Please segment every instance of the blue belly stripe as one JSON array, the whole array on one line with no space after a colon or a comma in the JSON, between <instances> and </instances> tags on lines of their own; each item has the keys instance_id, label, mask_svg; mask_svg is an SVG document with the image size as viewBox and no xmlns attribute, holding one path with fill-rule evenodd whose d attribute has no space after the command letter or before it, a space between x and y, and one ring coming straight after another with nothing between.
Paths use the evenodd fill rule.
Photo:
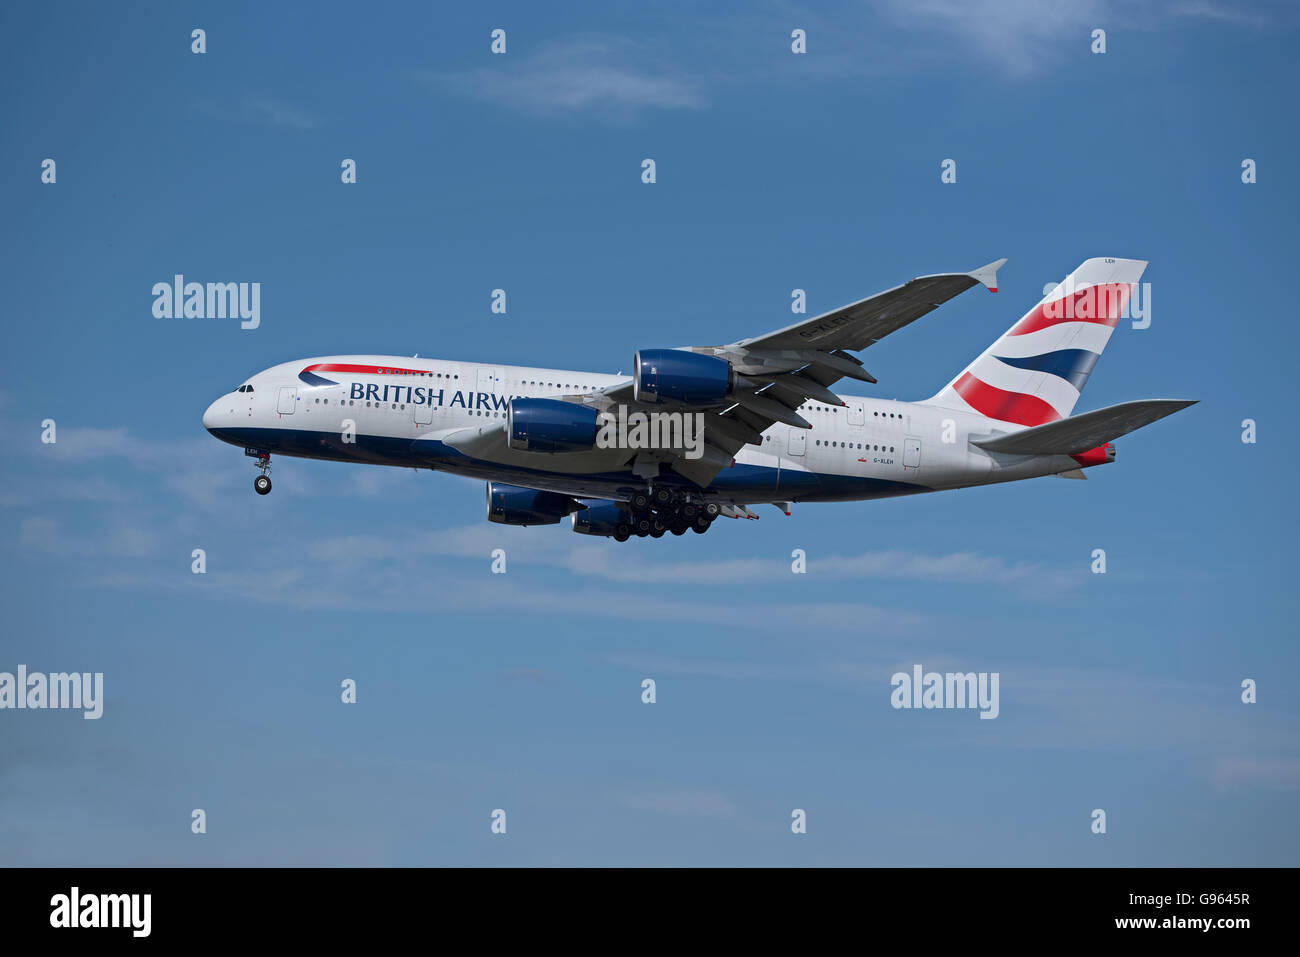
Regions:
<instances>
[{"instance_id":1,"label":"blue belly stripe","mask_svg":"<svg viewBox=\"0 0 1300 957\"><path fill-rule=\"evenodd\" d=\"M436 468L471 477L543 488L582 484L600 488L608 497L645 486L645 481L629 471L573 475L475 460L438 440L356 434L355 442L343 443L341 433L288 429L256 428L228 428L209 431L220 440L242 447L254 447L289 456L401 467ZM928 486L865 476L826 474L748 464L738 464L721 472L703 492L744 499L751 503L766 501L848 501L929 492ZM656 482L697 492L699 487L666 468Z\"/></svg>"}]
</instances>

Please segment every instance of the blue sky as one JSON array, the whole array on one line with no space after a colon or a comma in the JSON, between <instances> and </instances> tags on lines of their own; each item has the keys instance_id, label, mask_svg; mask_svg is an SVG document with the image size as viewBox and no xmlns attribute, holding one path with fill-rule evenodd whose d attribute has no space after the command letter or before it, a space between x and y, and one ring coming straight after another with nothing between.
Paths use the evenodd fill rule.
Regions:
<instances>
[{"instance_id":1,"label":"blue sky","mask_svg":"<svg viewBox=\"0 0 1300 957\"><path fill-rule=\"evenodd\" d=\"M8 437L0 504L0 670L103 671L105 715L0 711L0 862L12 864L1296 865L1300 722L1295 693L1294 319L1288 286L1296 257L1295 13L1284 5L898 2L874 5L688 4L404 6L307 14L258 4L21 6L0 11L4 116L0 171L7 304L0 423ZM1147 258L1152 327L1118 327L1077 411L1143 397L1198 398L1200 405L1119 442L1118 462L1077 483L1053 479L873 503L798 506L677 540L592 542L561 528L506 529L485 522L482 484L455 477L281 459L271 497L254 496L250 461L200 428L202 410L252 372L300 356L345 353L413 354L618 372L639 348L732 341L788 324L794 287L817 313L922 274L967 269L1007 256L996 297L974 289L863 354L879 397L928 397L1085 257ZM889 676L913 666L1001 673L1001 715L891 709ZM151 287L178 272L198 281L261 281L262 324L153 318ZM491 549L507 550L508 574L490 575ZM489 54L489 31L507 30L507 54ZM808 834L790 834L791 809L808 811ZM190 809L207 811L208 834L190 834ZM1093 548L1107 550L1107 575L1088 572ZM508 834L489 833L492 809L507 810ZM1108 834L1090 833L1091 809L1107 810ZM339 183L342 159L358 161L358 183ZM358 704L339 702L342 679L357 680ZM1240 703L1242 679L1258 681L1258 704ZM640 703L642 678L658 681L657 704ZM807 30L808 54L790 53L792 29ZM207 575L190 574L192 549L206 549ZM507 316L488 309L496 287L508 290ZM940 184L943 159L958 161L958 183ZM639 182L643 158L656 159L658 183ZM1241 443L1242 419L1258 421L1258 443ZM194 27L207 30L207 53L189 52ZM1107 53L1090 53L1092 29L1107 30ZM790 573L794 548L807 551L808 574ZM1241 183L1242 159L1258 162L1258 183ZM44 418L57 421L57 444L40 443ZM39 181L44 158L56 159L57 183Z\"/></svg>"}]
</instances>

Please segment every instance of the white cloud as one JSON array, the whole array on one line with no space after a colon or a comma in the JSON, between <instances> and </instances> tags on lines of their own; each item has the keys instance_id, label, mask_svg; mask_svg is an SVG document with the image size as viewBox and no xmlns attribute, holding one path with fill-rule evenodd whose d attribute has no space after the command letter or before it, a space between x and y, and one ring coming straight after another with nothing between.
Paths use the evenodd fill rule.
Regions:
<instances>
[{"instance_id":1,"label":"white cloud","mask_svg":"<svg viewBox=\"0 0 1300 957\"><path fill-rule=\"evenodd\" d=\"M192 504L212 509L226 504L225 493L236 477L229 467L234 450L210 437L187 439L144 439L131 435L126 428L60 427L54 444L36 446L37 456L62 465L80 465L96 459L119 458L126 460L135 468L160 476L162 484L178 497ZM74 497L109 500L109 490L101 488L102 495L85 495Z\"/></svg>"},{"instance_id":2,"label":"white cloud","mask_svg":"<svg viewBox=\"0 0 1300 957\"><path fill-rule=\"evenodd\" d=\"M1067 4L1050 0L889 0L885 8L888 16L900 25L955 34L959 42L966 41L978 55L996 62L1009 75L1025 75L1056 64L1065 52L1063 45L1071 35L1076 35L1080 49L1086 51L1091 28L1118 26L1107 15L1109 5L1103 0L1076 0Z\"/></svg>"},{"instance_id":3,"label":"white cloud","mask_svg":"<svg viewBox=\"0 0 1300 957\"><path fill-rule=\"evenodd\" d=\"M259 94L249 98L246 105L246 111L252 119L272 127L299 130L309 130L315 128L318 124L315 118L283 101L264 94Z\"/></svg>"},{"instance_id":4,"label":"white cloud","mask_svg":"<svg viewBox=\"0 0 1300 957\"><path fill-rule=\"evenodd\" d=\"M1208 0L1183 0L1172 5L1171 12L1178 16L1218 21L1231 24L1251 26L1261 26L1269 23L1269 18L1261 13L1243 9L1239 6Z\"/></svg>"},{"instance_id":5,"label":"white cloud","mask_svg":"<svg viewBox=\"0 0 1300 957\"><path fill-rule=\"evenodd\" d=\"M456 90L468 95L523 110L550 112L571 112L589 110L636 111L646 109L695 109L706 105L697 81L680 68L651 57L639 46L623 39L600 36L590 36L544 46L531 55L510 53L493 58L492 64L461 74L450 75L421 71L415 77L430 87Z\"/></svg>"},{"instance_id":6,"label":"white cloud","mask_svg":"<svg viewBox=\"0 0 1300 957\"><path fill-rule=\"evenodd\" d=\"M624 805L634 809L674 815L684 815L726 818L732 817L735 811L734 805L725 795L714 791L678 790L665 792L628 795L623 796Z\"/></svg>"},{"instance_id":7,"label":"white cloud","mask_svg":"<svg viewBox=\"0 0 1300 957\"><path fill-rule=\"evenodd\" d=\"M1180 0L1160 5L1131 0L1076 0L1066 3L1055 0L887 0L881 11L891 23L919 32L932 31L948 34L943 44L948 57L965 45L980 58L994 63L1007 76L1024 77L1058 67L1064 61L1089 53L1092 29L1105 29L1109 36L1122 31L1148 31L1172 28L1179 19L1196 18L1234 25L1257 26L1269 21L1266 16L1214 0Z\"/></svg>"},{"instance_id":8,"label":"white cloud","mask_svg":"<svg viewBox=\"0 0 1300 957\"><path fill-rule=\"evenodd\" d=\"M1214 766L1213 777L1216 787L1222 790L1252 787L1293 791L1300 790L1300 758L1266 758L1241 756L1220 758Z\"/></svg>"},{"instance_id":9,"label":"white cloud","mask_svg":"<svg viewBox=\"0 0 1300 957\"><path fill-rule=\"evenodd\" d=\"M807 575L822 580L890 580L1013 585L1032 581L1042 594L1078 583L1082 577L1063 571L1053 571L1031 562L1009 562L999 557L966 552L932 555L895 551L880 551L849 555L809 555ZM715 585L791 579L790 560L783 558L757 558L665 563L650 561L635 553L620 554L618 561L610 561L605 549L572 550L563 561L573 571L614 581L691 585Z\"/></svg>"},{"instance_id":10,"label":"white cloud","mask_svg":"<svg viewBox=\"0 0 1300 957\"><path fill-rule=\"evenodd\" d=\"M77 533L68 533L59 521L45 517L36 516L24 519L19 525L19 543L23 548L53 555L95 558L141 558L156 555L161 547L161 539L154 531L140 526L116 521L107 528L92 534L81 528Z\"/></svg>"},{"instance_id":11,"label":"white cloud","mask_svg":"<svg viewBox=\"0 0 1300 957\"><path fill-rule=\"evenodd\" d=\"M307 551L314 560L352 565L364 561L406 560L413 554L471 557L487 557L493 548L505 548L510 562L563 567L581 576L625 584L698 586L739 585L792 580L789 558L752 558L662 562L626 545L594 540L575 543L560 530L507 528L485 524L400 536L344 536L314 541ZM901 580L1015 586L1032 581L1037 595L1048 595L1081 582L1082 576L1063 570L1055 570L1030 562L1010 562L1000 557L967 552L932 555L893 550L847 555L809 556L809 576L822 580Z\"/></svg>"}]
</instances>

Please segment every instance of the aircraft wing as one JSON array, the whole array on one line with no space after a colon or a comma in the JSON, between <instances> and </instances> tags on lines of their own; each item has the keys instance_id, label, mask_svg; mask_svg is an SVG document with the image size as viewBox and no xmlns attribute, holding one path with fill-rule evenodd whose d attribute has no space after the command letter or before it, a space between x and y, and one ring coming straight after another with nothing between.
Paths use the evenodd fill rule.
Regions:
<instances>
[{"instance_id":1,"label":"aircraft wing","mask_svg":"<svg viewBox=\"0 0 1300 957\"><path fill-rule=\"evenodd\" d=\"M743 340L735 346L753 350L862 350L977 284L983 284L993 292L997 291L996 271L1007 261L1002 259L968 273L940 274L915 278L901 285L818 316L756 338Z\"/></svg>"},{"instance_id":2,"label":"aircraft wing","mask_svg":"<svg viewBox=\"0 0 1300 957\"><path fill-rule=\"evenodd\" d=\"M864 349L979 283L997 292L996 272L1007 260L1002 259L970 272L927 275L824 314L767 334L721 346L695 346L682 350L727 360L736 378L724 401L705 405L678 402L649 404L635 402L636 389L632 380L619 383L593 394L564 397L608 412L621 405L640 411L690 411L704 414L706 444L702 458L691 460L667 451L645 456L645 468L657 470L659 460L702 487L708 485L746 444L761 445L763 432L779 421L800 428L812 427L797 411L809 399L837 406L846 405L828 386L845 377L873 383L877 381L850 352Z\"/></svg>"}]
</instances>

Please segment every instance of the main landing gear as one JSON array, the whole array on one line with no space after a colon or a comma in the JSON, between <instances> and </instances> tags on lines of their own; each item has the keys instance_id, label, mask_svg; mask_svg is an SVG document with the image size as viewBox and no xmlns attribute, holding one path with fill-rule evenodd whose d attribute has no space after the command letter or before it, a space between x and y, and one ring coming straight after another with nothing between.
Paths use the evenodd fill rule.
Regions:
<instances>
[{"instance_id":1,"label":"main landing gear","mask_svg":"<svg viewBox=\"0 0 1300 957\"><path fill-rule=\"evenodd\" d=\"M669 531L677 537L689 530L702 534L707 531L720 512L720 507L715 503L701 503L688 500L678 491L666 486L657 486L645 492L635 492L628 499L631 516L626 528L621 523L614 536L617 541L625 541L632 536L660 538Z\"/></svg>"},{"instance_id":2,"label":"main landing gear","mask_svg":"<svg viewBox=\"0 0 1300 957\"><path fill-rule=\"evenodd\" d=\"M271 465L269 452L256 455L255 467L261 472L254 480L254 487L257 494L262 495L269 494L272 488L272 484L269 474Z\"/></svg>"}]
</instances>

